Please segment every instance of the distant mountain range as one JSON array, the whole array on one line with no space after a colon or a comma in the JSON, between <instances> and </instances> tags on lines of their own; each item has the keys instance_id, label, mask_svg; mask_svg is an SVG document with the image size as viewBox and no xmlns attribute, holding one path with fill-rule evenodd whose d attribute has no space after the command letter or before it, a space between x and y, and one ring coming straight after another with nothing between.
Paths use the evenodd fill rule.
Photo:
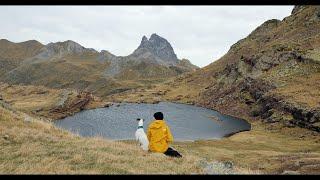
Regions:
<instances>
[{"instance_id":1,"label":"distant mountain range","mask_svg":"<svg viewBox=\"0 0 320 180\"><path fill-rule=\"evenodd\" d=\"M33 40L20 43L14 43L4 39L0 39L0 80L8 83L19 84L44 85L53 88L73 88L81 90L86 90L98 93L100 95L105 95L123 91L139 86L143 86L147 80L150 83L161 81L167 78L198 69L198 67L190 63L187 59L179 60L169 42L156 34L152 34L150 38L143 36L140 44L136 50L131 54L127 56L116 56L107 51L103 50L99 52L91 48L86 48L75 42L70 40L62 42L51 43L44 45L37 41Z\"/></svg>"}]
</instances>

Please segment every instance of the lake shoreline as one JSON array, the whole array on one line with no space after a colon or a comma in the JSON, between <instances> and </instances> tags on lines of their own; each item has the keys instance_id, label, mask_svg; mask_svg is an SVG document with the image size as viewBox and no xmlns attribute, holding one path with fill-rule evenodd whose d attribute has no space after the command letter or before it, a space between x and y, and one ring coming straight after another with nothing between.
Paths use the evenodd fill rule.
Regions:
<instances>
[{"instance_id":1,"label":"lake shoreline","mask_svg":"<svg viewBox=\"0 0 320 180\"><path fill-rule=\"evenodd\" d=\"M108 122L113 119L110 115L104 118L99 117L108 112L113 113L121 113L121 116L117 115L113 118L120 118L125 115L124 111L128 111L139 116L138 114L143 114L147 113L149 117L153 116L150 114L153 108L168 109L163 111L169 114L169 125L171 120L175 125L171 128L177 128L175 133L181 134L185 134L185 128L189 128L194 129L190 132L202 131L192 136L186 134L185 137L178 137L179 141L193 141L194 139L199 140L208 140L225 138L243 131L251 131L251 125L247 120L239 119L227 115L221 114L217 111L202 107L181 103L175 103L164 101L162 101L155 104L147 103L133 103L129 102L113 103L109 103L109 107L102 106L83 110L70 116L54 121L54 124L65 127L69 129L77 129L82 132L90 132L91 136L96 136L93 134L98 133L100 136L100 133L105 134L105 130L114 125L114 122L108 126ZM128 137L123 139L132 139L132 137L119 134L119 136L115 136L118 132L111 133L109 130L108 134L115 138L105 137L108 139L116 139L120 137L121 141L123 136ZM210 116L215 116L217 118L222 118L223 120L222 124L210 120ZM203 123L210 123L203 127L210 127L215 129L216 130L208 131L201 128ZM178 114L170 118L171 113L183 113L179 115ZM126 121L120 121L120 123L131 123L131 121L127 119ZM130 125L130 131L134 131L135 126ZM88 109L87 115L83 114L79 115L80 112L84 112ZM197 118L201 123L200 124L192 120ZM85 130L87 129L85 124L90 125L90 130ZM143 115L145 119L152 120L152 118L147 118L145 115ZM197 123L192 126L190 126L190 123ZM107 127L98 126L97 123ZM112 110L104 111L112 107ZM87 119L91 119L91 121L87 123ZM118 107L123 109L113 109ZM97 120L96 118L102 118L101 120ZM190 109L193 113L189 114ZM123 131L125 135L128 132ZM202 136L206 135L202 138L197 136ZM185 115L188 111L189 115ZM73 120L77 118L77 122ZM96 126L96 130L92 129ZM235 130L240 127L242 129ZM99 110L97 111L90 111L91 110ZM180 125L175 124L180 122ZM121 129L124 126L120 125ZM85 119L78 119L81 117ZM210 126L211 122L214 123ZM213 113L212 115L207 113ZM126 117L130 119L132 117ZM84 136L88 136L85 133ZM152 106L156 105L156 107ZM218 134L223 133L225 134Z\"/></svg>"}]
</instances>

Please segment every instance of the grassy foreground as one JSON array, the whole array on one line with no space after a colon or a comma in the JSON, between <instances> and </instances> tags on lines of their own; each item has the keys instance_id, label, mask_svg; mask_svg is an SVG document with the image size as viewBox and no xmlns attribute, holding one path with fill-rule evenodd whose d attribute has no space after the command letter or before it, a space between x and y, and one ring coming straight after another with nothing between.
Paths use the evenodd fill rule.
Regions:
<instances>
[{"instance_id":1,"label":"grassy foreground","mask_svg":"<svg viewBox=\"0 0 320 180\"><path fill-rule=\"evenodd\" d=\"M19 112L14 113L6 109L0 107L0 174L19 174L23 173L32 174L67 174L102 174L177 174L210 173L202 166L203 162L224 161L230 161L234 163L236 173L241 174L281 173L285 170L294 171L298 171L301 173L319 173L320 153L319 140L307 138L303 139L282 135L276 132L269 132L264 129L262 125L254 126L253 131L240 133L228 138L220 140L188 142L176 142L173 146L183 154L184 158L180 159L174 159L166 157L162 154L148 153L143 152L134 141L112 141L100 138L83 138L63 130L57 128L50 123L33 118L23 113Z\"/></svg>"},{"instance_id":2,"label":"grassy foreground","mask_svg":"<svg viewBox=\"0 0 320 180\"><path fill-rule=\"evenodd\" d=\"M145 153L139 149L137 145L128 144L121 142L108 141L101 138L83 138L62 130L55 128L52 124L34 119L24 120L29 116L22 114L14 114L0 107L0 164L0 174L41 173L47 174L56 173L70 173L74 174L91 173L117 174L132 173L202 173L197 164L198 157L189 155L182 159L170 159L159 154Z\"/></svg>"}]
</instances>

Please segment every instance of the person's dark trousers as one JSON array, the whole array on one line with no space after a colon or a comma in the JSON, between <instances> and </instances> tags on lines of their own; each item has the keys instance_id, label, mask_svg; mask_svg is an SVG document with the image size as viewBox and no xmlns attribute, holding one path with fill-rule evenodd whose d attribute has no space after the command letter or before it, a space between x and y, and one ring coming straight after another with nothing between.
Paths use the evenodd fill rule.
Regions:
<instances>
[{"instance_id":1,"label":"person's dark trousers","mask_svg":"<svg viewBox=\"0 0 320 180\"><path fill-rule=\"evenodd\" d=\"M173 157L181 158L182 156L182 155L178 153L180 152L178 152L170 147L169 147L166 152L164 152L165 155Z\"/></svg>"}]
</instances>

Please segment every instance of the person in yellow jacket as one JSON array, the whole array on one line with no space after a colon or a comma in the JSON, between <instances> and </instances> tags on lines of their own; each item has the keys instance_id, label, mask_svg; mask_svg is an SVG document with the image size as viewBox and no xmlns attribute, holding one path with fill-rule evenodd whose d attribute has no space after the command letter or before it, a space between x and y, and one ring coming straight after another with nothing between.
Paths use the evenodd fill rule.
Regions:
<instances>
[{"instance_id":1,"label":"person in yellow jacket","mask_svg":"<svg viewBox=\"0 0 320 180\"><path fill-rule=\"evenodd\" d=\"M163 118L163 113L161 112L156 112L154 115L155 121L151 122L148 128L147 135L149 142L149 150L152 152L164 153L165 155L173 157L182 157L177 151L170 147L169 148L169 143L173 143L173 137L170 131L170 129L165 122Z\"/></svg>"}]
</instances>

